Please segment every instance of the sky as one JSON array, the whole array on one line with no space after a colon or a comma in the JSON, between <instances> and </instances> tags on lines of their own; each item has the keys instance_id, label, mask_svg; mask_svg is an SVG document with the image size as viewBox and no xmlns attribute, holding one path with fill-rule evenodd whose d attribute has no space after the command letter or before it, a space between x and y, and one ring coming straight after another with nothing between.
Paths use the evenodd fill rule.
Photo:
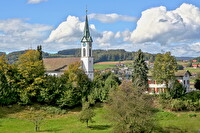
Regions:
<instances>
[{"instance_id":1,"label":"sky","mask_svg":"<svg viewBox=\"0 0 200 133\"><path fill-rule=\"evenodd\" d=\"M127 51L136 51L140 49L145 52L154 53L162 53L170 51L172 55L186 57L186 56L195 57L200 56L200 2L197 0L0 0L0 51L7 52L7 53L20 50L35 48L39 45L42 45L44 51L54 53L60 50L75 48L80 48L81 46L80 40L83 35L85 16L87 7L91 35L93 39L93 49L124 49Z\"/></svg>"}]
</instances>

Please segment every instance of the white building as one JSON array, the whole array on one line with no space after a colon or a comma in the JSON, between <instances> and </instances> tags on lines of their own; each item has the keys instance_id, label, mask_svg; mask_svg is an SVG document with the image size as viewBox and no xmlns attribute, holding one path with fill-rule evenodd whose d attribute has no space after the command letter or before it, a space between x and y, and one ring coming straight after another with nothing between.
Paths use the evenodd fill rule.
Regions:
<instances>
[{"instance_id":1,"label":"white building","mask_svg":"<svg viewBox=\"0 0 200 133\"><path fill-rule=\"evenodd\" d=\"M191 91L190 84L190 79L191 73L188 71L181 70L175 73L176 79L180 82L178 83L182 83L182 85L186 88L186 92L190 92ZM156 81L151 79L151 78L150 76L148 82L149 84L148 93L155 93L157 94L162 93L166 91L165 88L166 90L166 84L164 83L158 84Z\"/></svg>"}]
</instances>

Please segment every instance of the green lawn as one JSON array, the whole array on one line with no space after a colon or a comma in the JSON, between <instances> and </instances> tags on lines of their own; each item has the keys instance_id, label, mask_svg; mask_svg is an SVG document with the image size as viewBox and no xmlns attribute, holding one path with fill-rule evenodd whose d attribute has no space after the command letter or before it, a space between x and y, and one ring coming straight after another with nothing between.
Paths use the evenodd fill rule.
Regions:
<instances>
[{"instance_id":1,"label":"green lawn","mask_svg":"<svg viewBox=\"0 0 200 133\"><path fill-rule=\"evenodd\" d=\"M94 64L94 69L99 70L104 70L108 68L113 68L117 65L113 64Z\"/></svg>"},{"instance_id":2,"label":"green lawn","mask_svg":"<svg viewBox=\"0 0 200 133\"><path fill-rule=\"evenodd\" d=\"M89 123L90 128L86 128L86 124L79 121L78 118L79 111L70 111L66 114L61 116L59 115L54 116L54 118L46 118L41 126L41 128L40 132L45 133L51 132L66 133L104 133L111 132L112 128L109 122L106 120L104 115L106 114L104 109L100 107L96 107L95 110L96 115L94 119L95 123ZM4 111L8 110L10 109L5 109L4 107L3 112L1 107L0 106L0 111L1 115L0 120L0 133L34 133L34 124L28 120L21 118L27 112L23 110L19 112L17 112L5 113Z\"/></svg>"},{"instance_id":3,"label":"green lawn","mask_svg":"<svg viewBox=\"0 0 200 133\"><path fill-rule=\"evenodd\" d=\"M196 68L188 67L186 68L184 68L184 70L188 70L192 73L196 73L200 72L200 68Z\"/></svg>"},{"instance_id":4,"label":"green lawn","mask_svg":"<svg viewBox=\"0 0 200 133\"><path fill-rule=\"evenodd\" d=\"M159 112L156 114L156 118L157 118L160 125L164 130L169 132L176 133L181 133L179 132L188 133L197 133L200 129L200 112L177 112ZM194 117L190 117L189 114L195 114L198 116Z\"/></svg>"},{"instance_id":5,"label":"green lawn","mask_svg":"<svg viewBox=\"0 0 200 133\"><path fill-rule=\"evenodd\" d=\"M50 132L63 133L108 133L112 132L112 127L110 123L106 120L106 110L102 107L96 107L95 110L96 115L94 119L97 122L90 124L92 123L89 124L90 128L86 128L86 124L84 123L79 122L78 118L79 110L81 109L79 109L68 111L68 113L63 115L55 115L51 117L53 118L46 118L42 126L41 127L41 131L39 132L46 133ZM200 112L196 112L197 117L189 117L189 114L194 114L194 112L180 112L182 113L168 112L160 111L155 114L155 117L158 121L159 125L166 131L173 133L181 132L196 133L200 130ZM25 109L19 110L19 109L15 111L11 108L0 107L0 133L34 133L34 125L29 121L25 119L23 119L23 115L24 113L25 115L26 111Z\"/></svg>"}]
</instances>

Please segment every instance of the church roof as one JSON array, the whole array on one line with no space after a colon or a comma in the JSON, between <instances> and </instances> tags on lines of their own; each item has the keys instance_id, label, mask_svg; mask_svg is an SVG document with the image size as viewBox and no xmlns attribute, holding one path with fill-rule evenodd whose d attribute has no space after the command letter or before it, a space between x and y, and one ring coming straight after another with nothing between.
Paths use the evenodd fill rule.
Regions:
<instances>
[{"instance_id":1,"label":"church roof","mask_svg":"<svg viewBox=\"0 0 200 133\"><path fill-rule=\"evenodd\" d=\"M79 62L81 61L80 57L72 57L68 58L49 58L43 59L43 61L46 71L62 71L67 70L69 65L74 63Z\"/></svg>"},{"instance_id":2,"label":"church roof","mask_svg":"<svg viewBox=\"0 0 200 133\"><path fill-rule=\"evenodd\" d=\"M81 42L93 42L92 37L90 35L89 26L88 22L88 18L86 14L85 24L84 31L83 39L82 37Z\"/></svg>"}]
</instances>

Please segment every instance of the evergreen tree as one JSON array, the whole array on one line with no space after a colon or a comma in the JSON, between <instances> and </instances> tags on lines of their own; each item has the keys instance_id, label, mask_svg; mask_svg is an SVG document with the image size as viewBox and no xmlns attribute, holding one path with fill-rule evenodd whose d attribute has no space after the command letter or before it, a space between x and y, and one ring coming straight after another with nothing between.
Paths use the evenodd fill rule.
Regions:
<instances>
[{"instance_id":1,"label":"evergreen tree","mask_svg":"<svg viewBox=\"0 0 200 133\"><path fill-rule=\"evenodd\" d=\"M42 60L43 59L42 54L42 46L40 44L38 47L37 45L37 50L39 53L39 60Z\"/></svg>"},{"instance_id":2,"label":"evergreen tree","mask_svg":"<svg viewBox=\"0 0 200 133\"><path fill-rule=\"evenodd\" d=\"M144 59L144 55L142 51L140 50L138 51L133 63L133 71L132 78L133 86L137 88L142 88L140 89L144 90L148 88L148 75L147 77L148 72L148 68L146 63Z\"/></svg>"}]
</instances>

